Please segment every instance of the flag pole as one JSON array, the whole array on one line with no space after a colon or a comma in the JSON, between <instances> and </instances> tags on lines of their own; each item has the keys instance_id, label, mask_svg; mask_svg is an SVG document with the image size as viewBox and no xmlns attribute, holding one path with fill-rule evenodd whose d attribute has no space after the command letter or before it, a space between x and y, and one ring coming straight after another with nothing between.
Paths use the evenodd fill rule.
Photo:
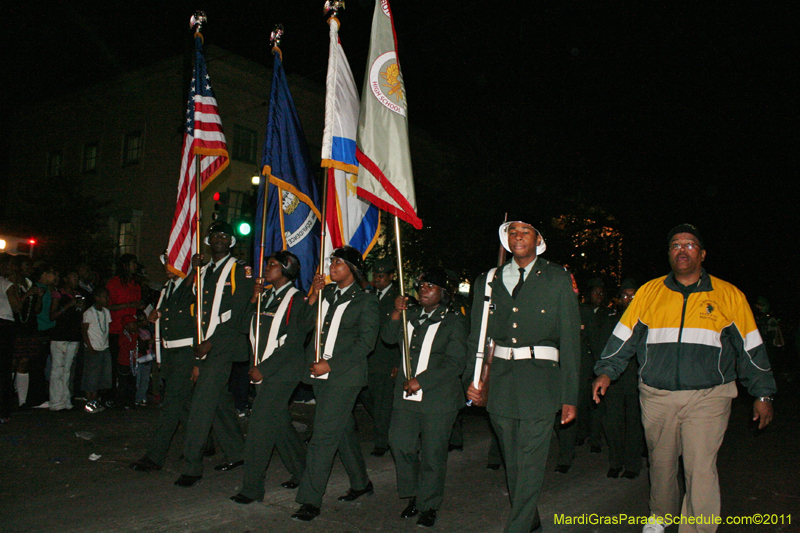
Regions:
<instances>
[{"instance_id":1,"label":"flag pole","mask_svg":"<svg viewBox=\"0 0 800 533\"><path fill-rule=\"evenodd\" d=\"M323 190L321 235L320 250L319 273L324 275L324 264L327 232L326 228L327 212L327 202L329 175L330 169L325 170L323 182ZM320 291L317 300L317 320L315 336L315 363L320 362L321 356L321 330L323 318L322 313L322 295Z\"/></svg>"},{"instance_id":2,"label":"flag pole","mask_svg":"<svg viewBox=\"0 0 800 533\"><path fill-rule=\"evenodd\" d=\"M195 220L196 254L201 254L201 191L202 189L200 159L199 155L195 153L195 170L196 190L195 201L196 215ZM197 266L195 274L196 300L196 314L197 344L203 343L202 318L203 314L202 303L202 290L201 267ZM191 20L195 29L195 34L201 34L201 29L203 24L207 19L205 13L201 11L197 11Z\"/></svg>"},{"instance_id":3,"label":"flag pole","mask_svg":"<svg viewBox=\"0 0 800 533\"><path fill-rule=\"evenodd\" d=\"M399 280L399 289L401 298L405 296L403 266L401 246L401 238L399 218L394 214L394 223L397 252L397 269ZM407 380L412 378L411 360L408 348L409 343L408 338L408 330L406 326L406 311L404 308L401 312L402 316L401 321L403 333L403 342L402 346L403 354L403 361L405 369L405 373Z\"/></svg>"},{"instance_id":4,"label":"flag pole","mask_svg":"<svg viewBox=\"0 0 800 533\"><path fill-rule=\"evenodd\" d=\"M257 278L262 280L263 274L264 252L266 219L269 179L262 173L262 179L268 179L264 186L264 199L262 207L262 213L260 239L259 258L257 273ZM258 365L258 353L260 326L260 321L263 286L262 291L258 293L257 300L255 334L255 341L253 350L254 356L253 366Z\"/></svg>"},{"instance_id":5,"label":"flag pole","mask_svg":"<svg viewBox=\"0 0 800 533\"><path fill-rule=\"evenodd\" d=\"M264 258L264 248L266 231L266 221L269 178L270 171L265 173L262 168L262 178L267 180L264 184L264 199L262 207L261 229L260 236L259 259L257 274L258 279L262 279ZM255 341L253 350L254 356L253 366L255 367L258 363L258 350L260 334L260 319L263 288L257 297L256 319L255 330ZM279 46L283 32L283 28L281 24L276 24L270 36L273 54L277 53L281 54Z\"/></svg>"}]
</instances>

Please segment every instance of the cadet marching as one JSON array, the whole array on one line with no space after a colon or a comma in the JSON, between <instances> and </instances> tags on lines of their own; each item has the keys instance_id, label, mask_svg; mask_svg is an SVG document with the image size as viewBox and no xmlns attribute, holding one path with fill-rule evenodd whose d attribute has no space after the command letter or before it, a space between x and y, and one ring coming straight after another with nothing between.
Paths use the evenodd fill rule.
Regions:
<instances>
[{"instance_id":1,"label":"cadet marching","mask_svg":"<svg viewBox=\"0 0 800 533\"><path fill-rule=\"evenodd\" d=\"M330 254L330 284L318 273L308 294L301 293L294 284L300 273L300 260L289 251L276 252L265 260L263 276L255 280L251 270L230 255L236 239L228 223L212 223L205 240L212 250L210 262L197 255L192 259L201 279L169 277L150 319L156 323L162 373L165 384L164 404L144 456L129 465L133 470L143 472L162 469L177 425L184 424L183 469L174 485L188 489L203 480L203 455L212 430L226 458L214 470L243 472L242 488L229 499L243 506L264 499L266 472L276 451L288 475L283 488L297 491L293 521L308 522L320 515L332 467L338 454L351 485L337 500L349 503L373 494L376 489L368 475L353 413L359 397L375 423L374 457L390 451L396 467L398 506L390 515L399 520L414 518L420 527L435 527L446 487L448 446L457 416L466 402L487 408L506 472L510 503L504 530L508 532L543 531L538 508L550 442L556 428L573 428L590 369L582 368L582 321L575 281L566 269L539 256L547 249L542 235L532 224L517 220L499 227L500 244L512 255L509 261L477 277L471 308L454 304L455 284L443 269L431 265L416 278L418 306L399 294L393 283L394 263L386 257L376 263L370 288L360 252L346 245ZM602 423L633 441L624 445L608 439L615 451L608 477L638 476L641 433L635 419L604 412ZM249 376L256 392L245 439L237 418L228 384L233 362L249 360ZM288 407L295 389L302 381L314 390L315 410L312 436L304 442L293 425ZM622 402L622 396L636 396L630 375L609 398L609 409ZM622 314L608 313L603 333L609 335ZM574 439L574 431L560 431L559 439ZM198 333L197 304L201 307ZM408 354L401 348L407 338Z\"/></svg>"}]
</instances>

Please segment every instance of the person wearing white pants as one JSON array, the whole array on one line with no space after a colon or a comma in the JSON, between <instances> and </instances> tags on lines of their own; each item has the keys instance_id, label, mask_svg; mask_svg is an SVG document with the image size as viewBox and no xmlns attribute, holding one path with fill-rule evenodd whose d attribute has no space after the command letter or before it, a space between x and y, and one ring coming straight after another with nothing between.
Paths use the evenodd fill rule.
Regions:
<instances>
[{"instance_id":1,"label":"person wearing white pants","mask_svg":"<svg viewBox=\"0 0 800 533\"><path fill-rule=\"evenodd\" d=\"M79 342L61 341L51 340L50 344L51 354L51 374L49 390L50 398L49 409L55 411L72 408L71 398L69 386L72 365L79 347Z\"/></svg>"},{"instance_id":2,"label":"person wearing white pants","mask_svg":"<svg viewBox=\"0 0 800 533\"><path fill-rule=\"evenodd\" d=\"M71 395L69 386L73 362L77 353L82 335L82 315L86 302L84 297L79 291L78 285L79 279L76 271L71 271L64 278L64 288L54 292L50 308L50 319L55 321L56 325L52 330L50 346L51 355L50 392L49 409L56 411L72 408Z\"/></svg>"}]
</instances>

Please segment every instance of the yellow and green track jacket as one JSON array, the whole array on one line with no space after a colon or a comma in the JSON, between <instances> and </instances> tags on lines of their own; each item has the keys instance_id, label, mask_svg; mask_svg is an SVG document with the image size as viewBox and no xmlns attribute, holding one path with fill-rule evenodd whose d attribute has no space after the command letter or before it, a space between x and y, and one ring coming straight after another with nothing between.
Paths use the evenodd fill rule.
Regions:
<instances>
[{"instance_id":1,"label":"yellow and green track jacket","mask_svg":"<svg viewBox=\"0 0 800 533\"><path fill-rule=\"evenodd\" d=\"M756 397L772 395L776 389L767 353L751 310L742 292L731 284L706 274L704 270L700 281L691 287L684 287L675 281L673 273L648 282L637 291L634 299L615 328L595 366L596 375L607 374L613 381L623 372L630 358L636 354L640 365L639 376L644 383L654 388L673 391L706 389L733 381L738 377L751 394Z\"/></svg>"}]
</instances>

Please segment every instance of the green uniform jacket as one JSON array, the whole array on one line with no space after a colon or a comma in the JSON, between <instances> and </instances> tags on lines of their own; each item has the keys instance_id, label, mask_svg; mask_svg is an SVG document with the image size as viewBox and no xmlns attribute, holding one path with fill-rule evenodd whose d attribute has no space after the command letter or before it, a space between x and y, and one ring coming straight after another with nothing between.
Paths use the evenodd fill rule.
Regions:
<instances>
[{"instance_id":1,"label":"green uniform jacket","mask_svg":"<svg viewBox=\"0 0 800 533\"><path fill-rule=\"evenodd\" d=\"M194 295L191 289L192 283L184 280L173 292L168 299L164 297L158 309L161 314L159 324L160 336L162 340L173 341L188 338L194 338L196 334L196 321L191 312L191 306L194 301Z\"/></svg>"},{"instance_id":2,"label":"green uniform jacket","mask_svg":"<svg viewBox=\"0 0 800 533\"><path fill-rule=\"evenodd\" d=\"M313 328L316 306L309 306L306 302L302 292L296 292L293 296L278 330L278 338L286 336L283 344L276 348L270 357L256 365L263 377L265 383L274 382L300 382L307 371L308 366L305 358L304 345L308 330ZM266 308L267 299L262 297L262 307L259 338L258 357L260 358L265 349L274 315L292 284L286 284ZM250 303L249 308L251 318L248 327L248 335L250 327L255 328L255 304Z\"/></svg>"},{"instance_id":3,"label":"green uniform jacket","mask_svg":"<svg viewBox=\"0 0 800 533\"><path fill-rule=\"evenodd\" d=\"M253 279L246 277L244 264L231 256L226 261L234 260L236 263L222 286L223 293L218 311L219 317L230 316L225 321L218 324L213 334L204 340L211 341L212 347L211 351L207 354L207 358L223 357L231 361L247 361L249 354L242 331L242 323L249 318L246 309L253 291ZM224 264L218 267L210 276L204 279L203 292L203 328L204 332L208 331L208 325L212 310L218 279L224 268Z\"/></svg>"},{"instance_id":4,"label":"green uniform jacket","mask_svg":"<svg viewBox=\"0 0 800 533\"><path fill-rule=\"evenodd\" d=\"M394 367L398 367L401 357L400 345L394 340L390 342L385 341L382 336L377 339L375 348L368 361L369 367L369 373L384 373L389 374ZM383 327L386 323L390 322L390 316L394 309L394 304L396 299L399 294L399 289L393 284L388 290L385 296L379 300L379 308L380 326Z\"/></svg>"},{"instance_id":5,"label":"green uniform jacket","mask_svg":"<svg viewBox=\"0 0 800 533\"><path fill-rule=\"evenodd\" d=\"M559 410L562 404L576 406L578 399L578 374L580 355L580 319L577 300L570 273L562 267L539 257L528 275L515 301L503 283L499 268L492 283L492 301L494 307L489 316L487 337L494 339L498 345L508 347L547 346L560 349L560 363L536 359L509 361L495 357L491 367L489 395L487 409L491 414L520 419L549 417ZM484 273L475 282L471 318L471 331L467 345L471 361L464 379L471 379L477 349L486 278Z\"/></svg>"},{"instance_id":6,"label":"green uniform jacket","mask_svg":"<svg viewBox=\"0 0 800 533\"><path fill-rule=\"evenodd\" d=\"M448 310L444 305L440 305L422 325L418 325L423 308L419 307L406 312L408 321L415 326L412 335L409 339L409 348L412 372L416 371L423 342L430 326L440 323L432 343L427 369L416 376L423 393L422 401L413 401L404 399L402 371L395 384L394 399L394 408L423 413L441 413L459 410L466 403L461 381L467 358L466 345L467 330L465 317ZM387 341L403 342L403 333L400 327L401 320L391 320L382 327L382 338Z\"/></svg>"},{"instance_id":7,"label":"green uniform jacket","mask_svg":"<svg viewBox=\"0 0 800 533\"><path fill-rule=\"evenodd\" d=\"M329 309L334 311L339 307L350 302L342 315L332 357L327 361L331 369L327 379L318 379L310 378L307 372L303 379L307 383L320 386L367 386L367 356L374 349L379 331L378 297L373 294L365 292L355 281L337 302L333 304L333 295L336 289L336 284L329 284L323 290L320 296L329 302ZM330 321L324 319L321 335L321 346L324 347L329 331ZM314 363L315 349L313 339L307 347L307 364ZM310 330L315 327L315 320L311 323ZM328 320L334 313L329 313Z\"/></svg>"}]
</instances>

